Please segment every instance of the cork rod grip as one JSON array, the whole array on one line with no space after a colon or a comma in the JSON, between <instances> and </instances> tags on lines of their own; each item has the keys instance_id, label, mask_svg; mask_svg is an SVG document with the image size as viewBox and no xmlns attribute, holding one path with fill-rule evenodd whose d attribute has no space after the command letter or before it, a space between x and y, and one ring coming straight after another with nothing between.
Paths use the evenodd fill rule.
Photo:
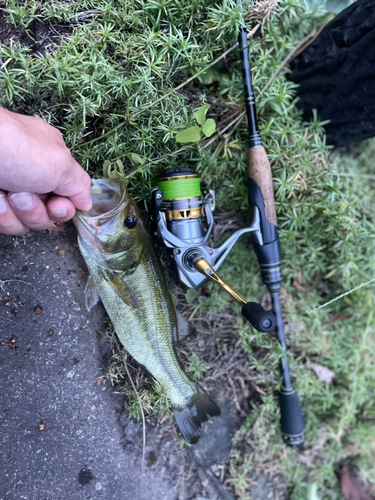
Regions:
<instances>
[{"instance_id":1,"label":"cork rod grip","mask_svg":"<svg viewBox=\"0 0 375 500\"><path fill-rule=\"evenodd\" d=\"M253 179L260 188L263 198L265 210L265 214L268 221L277 227L277 222L274 196L272 180L272 175L269 161L263 146L258 146L249 149L248 160L248 176Z\"/></svg>"}]
</instances>

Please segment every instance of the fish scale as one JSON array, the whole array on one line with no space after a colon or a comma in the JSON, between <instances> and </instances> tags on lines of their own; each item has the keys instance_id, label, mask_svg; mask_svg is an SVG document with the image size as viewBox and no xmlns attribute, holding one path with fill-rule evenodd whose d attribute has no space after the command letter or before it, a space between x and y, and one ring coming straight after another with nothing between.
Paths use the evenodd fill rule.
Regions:
<instances>
[{"instance_id":1,"label":"fish scale","mask_svg":"<svg viewBox=\"0 0 375 500\"><path fill-rule=\"evenodd\" d=\"M187 404L188 400L196 391L195 384L191 382L181 368L174 352L173 340L177 331L177 322L176 315L159 261L152 254L145 258L132 274L123 277L128 285L133 291L139 303L139 308L130 307L122 301L104 278L105 271L87 254L80 243L80 248L96 286L99 295L115 329L120 341L132 357L147 368L150 373L166 388L171 402L174 407L180 408Z\"/></svg>"}]
</instances>

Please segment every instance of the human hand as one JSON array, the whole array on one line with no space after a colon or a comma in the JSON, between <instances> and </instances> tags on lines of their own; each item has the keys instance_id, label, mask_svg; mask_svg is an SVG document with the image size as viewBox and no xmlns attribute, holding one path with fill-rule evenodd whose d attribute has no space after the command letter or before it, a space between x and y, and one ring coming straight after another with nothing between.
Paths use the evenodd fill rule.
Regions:
<instances>
[{"instance_id":1,"label":"human hand","mask_svg":"<svg viewBox=\"0 0 375 500\"><path fill-rule=\"evenodd\" d=\"M54 221L61 222L67 221L74 216L76 209L87 210L91 208L92 204L90 194L90 177L74 159L65 144L60 132L39 118L20 115L0 108L0 233L15 235L25 235L30 228L42 230L51 227Z\"/></svg>"}]
</instances>

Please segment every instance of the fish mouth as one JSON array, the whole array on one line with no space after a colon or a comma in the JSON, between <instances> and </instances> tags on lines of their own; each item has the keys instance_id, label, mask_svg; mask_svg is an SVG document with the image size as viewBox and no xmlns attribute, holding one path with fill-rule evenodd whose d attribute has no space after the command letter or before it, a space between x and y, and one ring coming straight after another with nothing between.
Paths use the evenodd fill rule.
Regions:
<instances>
[{"instance_id":1,"label":"fish mouth","mask_svg":"<svg viewBox=\"0 0 375 500\"><path fill-rule=\"evenodd\" d=\"M110 221L114 221L112 230L115 230L115 222L118 218L119 214L122 212L128 201L127 194L124 183L116 179L107 179L93 179L91 182L91 196L93 204L91 209L87 211L77 210L73 220L76 226L82 242L84 242L88 248L95 246L98 232L103 224Z\"/></svg>"},{"instance_id":2,"label":"fish mouth","mask_svg":"<svg viewBox=\"0 0 375 500\"><path fill-rule=\"evenodd\" d=\"M93 204L91 209L87 211L77 211L77 217L81 219L83 218L88 219L96 219L100 217L110 218L121 210L126 197L126 192L124 183L116 179L93 179L91 182L91 196Z\"/></svg>"}]
</instances>

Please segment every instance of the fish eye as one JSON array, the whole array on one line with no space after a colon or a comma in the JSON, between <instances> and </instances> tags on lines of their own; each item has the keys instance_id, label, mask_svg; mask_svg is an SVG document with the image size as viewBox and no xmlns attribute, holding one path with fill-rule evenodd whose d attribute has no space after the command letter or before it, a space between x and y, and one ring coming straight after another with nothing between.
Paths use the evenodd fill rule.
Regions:
<instances>
[{"instance_id":1,"label":"fish eye","mask_svg":"<svg viewBox=\"0 0 375 500\"><path fill-rule=\"evenodd\" d=\"M137 223L137 219L133 216L128 216L125 220L124 222L125 226L129 229L133 229L136 225Z\"/></svg>"}]
</instances>

